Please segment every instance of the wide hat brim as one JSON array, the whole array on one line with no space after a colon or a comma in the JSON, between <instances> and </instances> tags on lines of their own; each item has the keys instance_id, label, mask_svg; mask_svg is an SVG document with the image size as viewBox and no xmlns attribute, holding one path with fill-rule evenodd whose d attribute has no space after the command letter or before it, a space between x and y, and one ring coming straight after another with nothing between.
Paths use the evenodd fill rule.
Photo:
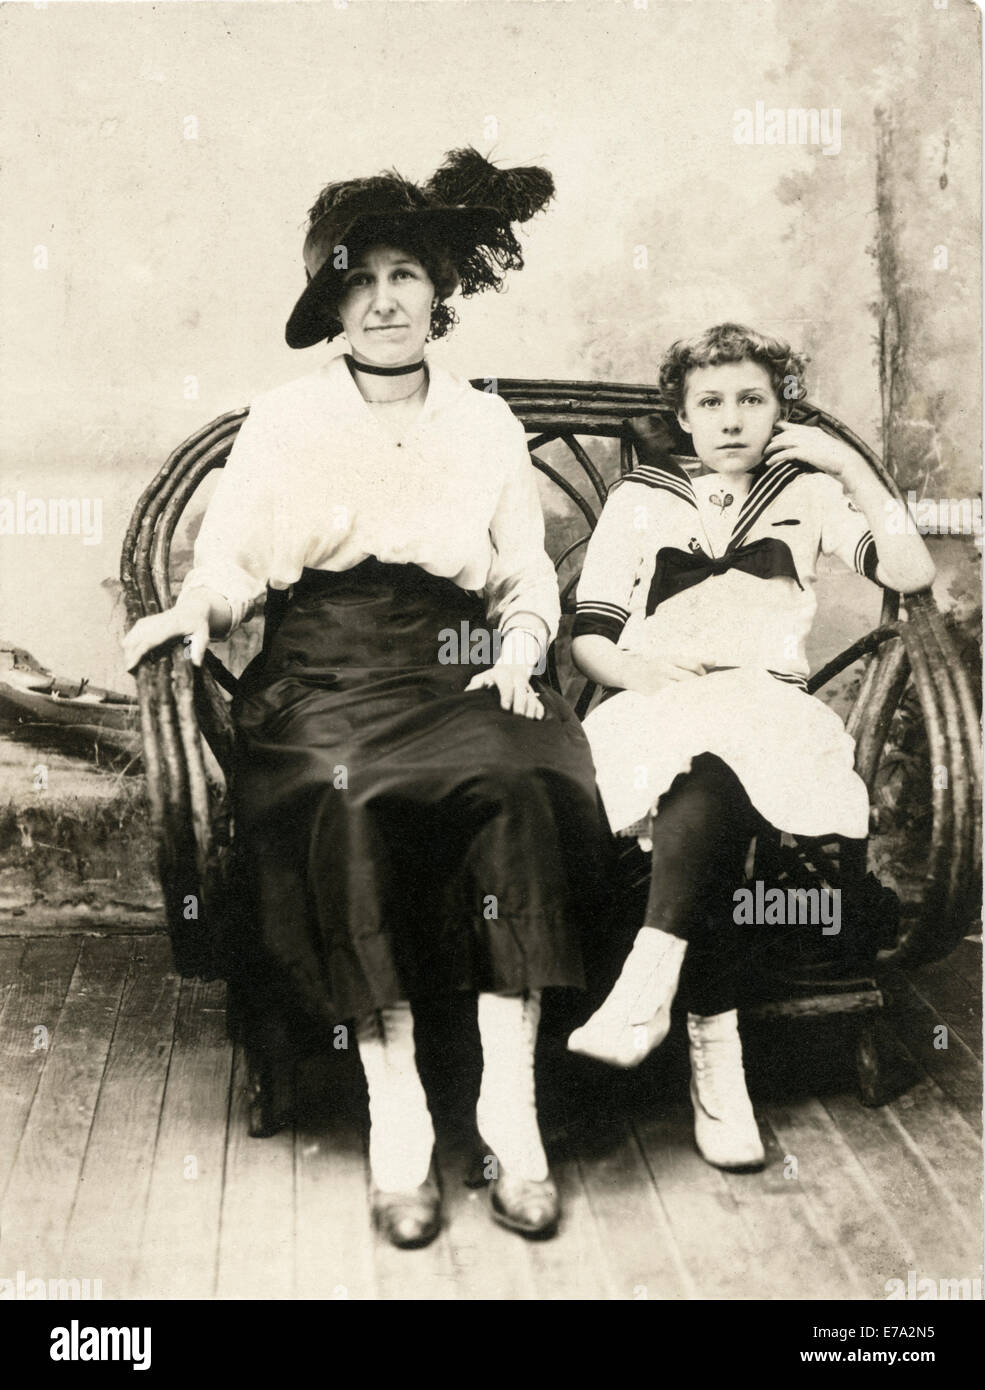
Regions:
<instances>
[{"instance_id":1,"label":"wide hat brim","mask_svg":"<svg viewBox=\"0 0 985 1390\"><path fill-rule=\"evenodd\" d=\"M411 236L412 245L425 241L446 250L456 267L480 246L497 240L507 219L503 213L491 206L403 209L362 214L338 229L331 240L333 248L344 248L350 261L354 253L374 244L399 244L402 236ZM336 266L337 256L331 253L310 280L293 308L285 330L286 343L292 348L301 349L326 340L335 315L345 268Z\"/></svg>"}]
</instances>

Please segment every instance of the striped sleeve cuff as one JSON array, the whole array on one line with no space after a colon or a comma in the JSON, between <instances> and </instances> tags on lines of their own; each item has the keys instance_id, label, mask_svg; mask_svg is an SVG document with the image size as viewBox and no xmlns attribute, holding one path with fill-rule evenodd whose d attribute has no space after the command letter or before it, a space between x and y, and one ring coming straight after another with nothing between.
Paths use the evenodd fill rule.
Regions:
<instances>
[{"instance_id":1,"label":"striped sleeve cuff","mask_svg":"<svg viewBox=\"0 0 985 1390\"><path fill-rule=\"evenodd\" d=\"M628 611L614 604L601 601L579 601L577 605L572 636L600 635L614 642L618 641L629 616Z\"/></svg>"},{"instance_id":2,"label":"striped sleeve cuff","mask_svg":"<svg viewBox=\"0 0 985 1390\"><path fill-rule=\"evenodd\" d=\"M875 542L871 531L866 531L860 538L856 546L854 557L854 566L857 572L874 581L876 577L876 570L878 563L878 558Z\"/></svg>"},{"instance_id":3,"label":"striped sleeve cuff","mask_svg":"<svg viewBox=\"0 0 985 1390\"><path fill-rule=\"evenodd\" d=\"M776 679L784 683L790 684L806 690L807 680L804 675L800 674L779 671L767 668L769 674Z\"/></svg>"}]
</instances>

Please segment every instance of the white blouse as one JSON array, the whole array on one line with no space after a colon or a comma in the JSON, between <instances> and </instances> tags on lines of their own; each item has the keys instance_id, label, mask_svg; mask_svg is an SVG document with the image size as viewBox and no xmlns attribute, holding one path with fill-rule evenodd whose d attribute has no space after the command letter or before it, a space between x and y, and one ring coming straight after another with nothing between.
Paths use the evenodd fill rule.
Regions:
<instances>
[{"instance_id":1,"label":"white blouse","mask_svg":"<svg viewBox=\"0 0 985 1390\"><path fill-rule=\"evenodd\" d=\"M414 564L484 597L490 622L502 630L531 625L524 615L537 615L554 638L561 615L556 574L544 547L544 521L523 427L504 401L429 363L429 389L421 412L399 445L388 435L360 393L341 355L313 372L256 397L239 432L205 514L182 591L203 586L218 592L231 604L233 629L259 609L268 584L282 590L298 580L304 567L342 572L373 556L385 563Z\"/></svg>"}]
</instances>

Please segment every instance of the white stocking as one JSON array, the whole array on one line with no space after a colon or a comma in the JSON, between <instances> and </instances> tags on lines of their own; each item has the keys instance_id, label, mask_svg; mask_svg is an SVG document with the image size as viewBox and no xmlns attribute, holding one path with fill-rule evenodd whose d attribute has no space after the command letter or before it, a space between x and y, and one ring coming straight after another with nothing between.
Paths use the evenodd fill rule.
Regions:
<instances>
[{"instance_id":1,"label":"white stocking","mask_svg":"<svg viewBox=\"0 0 985 1390\"><path fill-rule=\"evenodd\" d=\"M413 1018L409 1003L403 1002L375 1012L357 1021L356 1032L359 1054L367 1081L371 1125L369 1147L370 1167L375 1184L380 1190L389 1192L413 1189L424 1182L428 1174L434 1142L434 1131L425 1093L417 1071L413 1033Z\"/></svg>"},{"instance_id":2,"label":"white stocking","mask_svg":"<svg viewBox=\"0 0 985 1390\"><path fill-rule=\"evenodd\" d=\"M535 1181L544 1181L548 1176L548 1166L537 1121L534 1069L534 1053L540 1018L540 991L532 991L524 995L500 995L480 992L478 1000L478 1020L483 1056L483 1074L476 1114L477 1124L482 1138L499 1160L504 1174Z\"/></svg>"}]
</instances>

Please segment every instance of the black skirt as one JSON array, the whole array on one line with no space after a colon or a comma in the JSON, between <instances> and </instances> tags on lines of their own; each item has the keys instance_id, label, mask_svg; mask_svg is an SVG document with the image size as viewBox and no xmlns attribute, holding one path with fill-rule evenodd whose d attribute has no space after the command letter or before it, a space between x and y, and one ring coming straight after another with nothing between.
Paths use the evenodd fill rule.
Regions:
<instances>
[{"instance_id":1,"label":"black skirt","mask_svg":"<svg viewBox=\"0 0 985 1390\"><path fill-rule=\"evenodd\" d=\"M505 992L584 984L580 935L598 919L605 860L609 850L589 746L575 715L558 693L534 677L546 717L533 721L502 710L496 690L463 691L482 664L449 660L448 632L480 634L487 626L482 600L415 566L367 561L342 573L305 570L275 627L269 618L262 652L245 671L232 706L237 739L233 786L239 907L227 970L238 1004L250 1013L277 1011L298 1038L400 1000L461 990Z\"/></svg>"}]
</instances>

